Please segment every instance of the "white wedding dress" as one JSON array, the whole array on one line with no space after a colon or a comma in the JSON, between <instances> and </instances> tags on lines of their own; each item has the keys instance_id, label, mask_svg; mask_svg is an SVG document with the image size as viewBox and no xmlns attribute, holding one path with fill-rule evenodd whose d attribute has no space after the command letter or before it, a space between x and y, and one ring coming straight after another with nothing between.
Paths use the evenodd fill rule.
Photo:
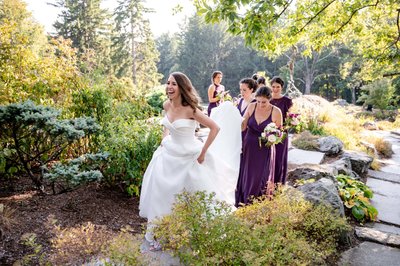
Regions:
<instances>
[{"instance_id":1,"label":"white wedding dress","mask_svg":"<svg viewBox=\"0 0 400 266\"><path fill-rule=\"evenodd\" d=\"M215 192L217 199L227 202L234 208L235 200L235 191L239 172L241 145L241 126L242 118L237 108L233 106L231 102L225 102L212 110L211 117L219 126L220 130L216 138L207 151L204 162L200 164L196 161L204 144L195 135L196 121L189 119L181 119L171 122L166 115L162 120L162 125L169 129L170 134L162 140L161 144L154 153L143 178L140 199L139 211L140 216L147 218L150 224L155 219L170 213L176 194L181 193L184 189L188 191L198 191ZM147 240L152 241L151 236L146 235Z\"/></svg>"}]
</instances>

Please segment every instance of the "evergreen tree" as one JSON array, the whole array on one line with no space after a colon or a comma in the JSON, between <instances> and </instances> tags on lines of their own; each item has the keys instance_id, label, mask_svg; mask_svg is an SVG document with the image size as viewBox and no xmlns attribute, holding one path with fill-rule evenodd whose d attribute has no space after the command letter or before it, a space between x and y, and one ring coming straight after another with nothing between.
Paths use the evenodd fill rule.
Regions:
<instances>
[{"instance_id":1,"label":"evergreen tree","mask_svg":"<svg viewBox=\"0 0 400 266\"><path fill-rule=\"evenodd\" d=\"M113 40L112 59L113 71L117 77L129 76L132 80L134 85L143 92L155 85L160 78L157 72L156 64L158 60L158 54L152 34L149 27L149 23L144 17L144 13L153 11L144 7L142 0L137 1L131 0L120 0L119 4L114 13L115 19L115 26Z\"/></svg>"},{"instance_id":2,"label":"evergreen tree","mask_svg":"<svg viewBox=\"0 0 400 266\"><path fill-rule=\"evenodd\" d=\"M157 68L159 73L163 74L163 79L167 79L169 74L177 69L177 58L176 56L178 52L178 43L177 39L178 39L177 34L172 35L168 34L163 34L158 38L156 40L156 47L160 54L160 58L157 64Z\"/></svg>"},{"instance_id":3,"label":"evergreen tree","mask_svg":"<svg viewBox=\"0 0 400 266\"><path fill-rule=\"evenodd\" d=\"M100 7L101 0L57 0L57 2L53 5L62 9L59 20L54 23L54 26L58 34L66 39L71 39L73 47L78 49L78 53L82 62L82 70L86 72L91 72L96 69L102 68L108 65L109 59L108 51L109 47L107 39L109 39L110 29L107 20L110 16L107 10Z\"/></svg>"}]
</instances>

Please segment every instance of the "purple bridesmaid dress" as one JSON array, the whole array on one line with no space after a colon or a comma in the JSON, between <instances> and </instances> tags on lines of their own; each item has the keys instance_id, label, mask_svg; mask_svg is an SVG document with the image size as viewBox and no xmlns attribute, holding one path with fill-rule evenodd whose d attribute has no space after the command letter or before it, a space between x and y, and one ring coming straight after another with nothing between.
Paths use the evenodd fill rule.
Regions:
<instances>
[{"instance_id":1,"label":"purple bridesmaid dress","mask_svg":"<svg viewBox=\"0 0 400 266\"><path fill-rule=\"evenodd\" d=\"M212 109L216 107L220 104L220 101L216 101L218 102L211 102L209 103L207 111L208 115L209 117L211 113L211 111ZM214 98L217 96L218 92L217 93L218 87L221 85L218 85L214 84L215 88L213 95L213 99Z\"/></svg>"},{"instance_id":2,"label":"purple bridesmaid dress","mask_svg":"<svg viewBox=\"0 0 400 266\"><path fill-rule=\"evenodd\" d=\"M287 175L288 153L288 135L283 142L275 145L276 151L276 158L275 162L276 162L275 168L274 183L280 183L285 184ZM291 99L286 96L281 97L283 98L275 99L271 99L269 102L280 109L282 113L283 123L284 125L289 109L293 104Z\"/></svg>"},{"instance_id":3,"label":"purple bridesmaid dress","mask_svg":"<svg viewBox=\"0 0 400 266\"><path fill-rule=\"evenodd\" d=\"M259 144L259 137L267 125L272 122L271 113L268 118L260 124L257 124L255 117L255 110L248 120L248 126L246 134L243 140L243 148L240 172L236 192L236 206L238 207L240 203L247 204L251 202L251 197L258 197L266 193L266 187L270 171L270 148L264 146L260 147Z\"/></svg>"}]
</instances>

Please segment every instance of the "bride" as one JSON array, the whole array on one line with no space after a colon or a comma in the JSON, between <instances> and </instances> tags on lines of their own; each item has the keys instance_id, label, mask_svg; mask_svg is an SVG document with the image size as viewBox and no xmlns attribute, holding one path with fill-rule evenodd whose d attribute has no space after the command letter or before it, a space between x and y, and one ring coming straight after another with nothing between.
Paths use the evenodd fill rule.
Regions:
<instances>
[{"instance_id":1,"label":"bride","mask_svg":"<svg viewBox=\"0 0 400 266\"><path fill-rule=\"evenodd\" d=\"M238 110L229 102L225 102L218 107L214 108L210 118L200 110L198 95L187 76L179 72L175 72L169 75L166 87L166 91L169 99L163 105L165 113L162 123L164 130L161 144L154 153L151 161L144 175L140 198L139 215L148 219L148 229L145 237L152 244L156 243L151 233L152 221L170 213L172 205L175 200L175 196L184 190L191 191L205 191L209 193L214 192L218 200L225 201L234 207L235 201L235 190L238 176L241 147L241 125L242 119ZM208 137L204 143L197 139L195 135L195 130L197 122L210 129Z\"/></svg>"}]
</instances>

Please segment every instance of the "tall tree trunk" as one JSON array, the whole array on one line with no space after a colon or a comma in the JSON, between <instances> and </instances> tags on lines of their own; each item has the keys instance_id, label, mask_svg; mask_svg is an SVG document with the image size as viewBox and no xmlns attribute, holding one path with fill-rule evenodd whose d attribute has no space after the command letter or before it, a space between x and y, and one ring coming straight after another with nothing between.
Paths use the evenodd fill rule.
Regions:
<instances>
[{"instance_id":1,"label":"tall tree trunk","mask_svg":"<svg viewBox=\"0 0 400 266\"><path fill-rule=\"evenodd\" d=\"M136 58L135 60L136 54L136 50L134 34L134 30L135 24L133 20L134 20L134 14L132 9L131 11L131 47L132 65L132 81L134 85L137 85L136 65Z\"/></svg>"},{"instance_id":2,"label":"tall tree trunk","mask_svg":"<svg viewBox=\"0 0 400 266\"><path fill-rule=\"evenodd\" d=\"M352 104L356 104L356 88L354 85L351 90L352 102Z\"/></svg>"}]
</instances>

